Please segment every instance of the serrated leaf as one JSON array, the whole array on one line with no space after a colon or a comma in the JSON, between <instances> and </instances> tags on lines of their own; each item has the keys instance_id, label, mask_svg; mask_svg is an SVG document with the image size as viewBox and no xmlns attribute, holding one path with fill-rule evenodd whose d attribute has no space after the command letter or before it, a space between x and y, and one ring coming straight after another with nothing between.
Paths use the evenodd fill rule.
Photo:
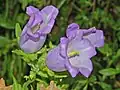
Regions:
<instances>
[{"instance_id":1,"label":"serrated leaf","mask_svg":"<svg viewBox=\"0 0 120 90\"><path fill-rule=\"evenodd\" d=\"M54 72L50 70L47 70L48 75L52 77L53 75L54 77Z\"/></svg>"},{"instance_id":2,"label":"serrated leaf","mask_svg":"<svg viewBox=\"0 0 120 90\"><path fill-rule=\"evenodd\" d=\"M30 79L32 79L36 78L36 72L30 71L30 76L29 74Z\"/></svg>"},{"instance_id":3,"label":"serrated leaf","mask_svg":"<svg viewBox=\"0 0 120 90\"><path fill-rule=\"evenodd\" d=\"M43 71L47 72L48 75L52 77L53 75L54 77L55 73L47 68L46 66L43 70Z\"/></svg>"},{"instance_id":4,"label":"serrated leaf","mask_svg":"<svg viewBox=\"0 0 120 90\"><path fill-rule=\"evenodd\" d=\"M13 51L12 52L18 55L22 56L23 60L25 60L27 62L33 61L37 59L37 54L31 54L25 53L21 50L17 50L17 49Z\"/></svg>"},{"instance_id":5,"label":"serrated leaf","mask_svg":"<svg viewBox=\"0 0 120 90\"><path fill-rule=\"evenodd\" d=\"M45 73L41 71L40 70L37 74L41 76L41 77L48 78L48 77L47 73Z\"/></svg>"}]
</instances>

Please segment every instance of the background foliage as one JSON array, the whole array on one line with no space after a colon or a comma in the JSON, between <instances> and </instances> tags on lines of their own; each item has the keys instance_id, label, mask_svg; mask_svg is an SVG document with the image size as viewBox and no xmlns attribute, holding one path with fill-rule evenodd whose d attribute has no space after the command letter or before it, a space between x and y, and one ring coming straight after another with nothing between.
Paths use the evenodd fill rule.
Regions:
<instances>
[{"instance_id":1,"label":"background foliage","mask_svg":"<svg viewBox=\"0 0 120 90\"><path fill-rule=\"evenodd\" d=\"M7 85L12 84L13 84L13 89L16 90L26 90L31 88L31 90L38 90L41 88L39 88L41 83L47 86L51 80L54 80L58 87L63 90L120 90L120 43L120 7L120 0L0 0L0 56L0 77L3 77L5 80ZM59 43L59 38L64 35L68 24L73 23L71 22L75 22L79 24L81 28L86 28L95 27L104 31L105 37L105 43L104 47L97 49L98 53L95 57L91 58L94 65L94 69L90 77L86 78L80 75L74 78L71 77L68 72L57 73L50 70L46 67L45 62L45 58L49 50L54 47ZM48 36L47 40L44 46L41 50L36 53L31 54L27 54L20 50L18 43L17 43L19 38L20 32L20 25L22 29L28 19L28 17L25 13L25 9L28 5L32 5L40 9L41 9L45 6L50 5L55 5L60 10L59 15L57 18L55 25L52 31Z\"/></svg>"}]
</instances>

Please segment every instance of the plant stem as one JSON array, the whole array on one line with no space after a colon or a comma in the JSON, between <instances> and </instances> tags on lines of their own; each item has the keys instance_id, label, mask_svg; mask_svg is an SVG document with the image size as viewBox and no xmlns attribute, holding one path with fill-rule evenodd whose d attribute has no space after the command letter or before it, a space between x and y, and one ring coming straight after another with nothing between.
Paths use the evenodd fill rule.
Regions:
<instances>
[{"instance_id":1,"label":"plant stem","mask_svg":"<svg viewBox=\"0 0 120 90\"><path fill-rule=\"evenodd\" d=\"M78 11L81 12L82 10L73 3L72 2L72 6Z\"/></svg>"},{"instance_id":2,"label":"plant stem","mask_svg":"<svg viewBox=\"0 0 120 90\"><path fill-rule=\"evenodd\" d=\"M67 0L62 0L58 6L56 7L60 9L66 1Z\"/></svg>"},{"instance_id":3,"label":"plant stem","mask_svg":"<svg viewBox=\"0 0 120 90\"><path fill-rule=\"evenodd\" d=\"M93 6L92 10L94 13L96 6L96 0L93 0Z\"/></svg>"},{"instance_id":4,"label":"plant stem","mask_svg":"<svg viewBox=\"0 0 120 90\"><path fill-rule=\"evenodd\" d=\"M5 10L6 8L5 13L5 18L9 17L8 16L9 8L9 2L10 1L6 0L6 5Z\"/></svg>"}]
</instances>

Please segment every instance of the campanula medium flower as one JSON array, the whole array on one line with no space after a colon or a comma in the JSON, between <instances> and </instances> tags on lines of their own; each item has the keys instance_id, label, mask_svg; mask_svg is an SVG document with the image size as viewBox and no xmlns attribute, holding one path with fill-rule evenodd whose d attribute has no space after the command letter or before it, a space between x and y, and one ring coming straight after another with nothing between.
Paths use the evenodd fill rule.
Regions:
<instances>
[{"instance_id":1,"label":"campanula medium flower","mask_svg":"<svg viewBox=\"0 0 120 90\"><path fill-rule=\"evenodd\" d=\"M49 68L54 71L59 72L68 70L72 77L74 77L79 73L83 74L85 77L89 77L93 69L93 66L91 60L90 61L91 57L92 57L96 55L96 52L95 47L100 47L104 45L104 38L102 30L96 30L94 27L87 30L85 29L79 29L79 25L74 23L73 23L69 25L67 29L66 34L67 37L63 37L60 39L60 43L57 47L52 49L52 50L48 52L48 54L47 58L46 63L48 67Z\"/></svg>"},{"instance_id":2,"label":"campanula medium flower","mask_svg":"<svg viewBox=\"0 0 120 90\"><path fill-rule=\"evenodd\" d=\"M43 45L46 39L47 34L49 34L50 33L55 21L56 17L58 14L58 9L51 5L52 6L47 6L40 11L38 11L40 10L32 6L28 6L26 10L26 13L30 16L29 20L25 26L22 32L20 39L20 45L21 49L28 53L32 53L35 52L40 49Z\"/></svg>"}]
</instances>

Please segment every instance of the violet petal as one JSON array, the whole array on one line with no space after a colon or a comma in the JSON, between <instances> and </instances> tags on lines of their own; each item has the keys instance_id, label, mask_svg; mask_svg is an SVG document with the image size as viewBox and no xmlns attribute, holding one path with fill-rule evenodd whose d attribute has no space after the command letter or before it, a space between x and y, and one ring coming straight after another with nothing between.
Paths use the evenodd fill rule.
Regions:
<instances>
[{"instance_id":1,"label":"violet petal","mask_svg":"<svg viewBox=\"0 0 120 90\"><path fill-rule=\"evenodd\" d=\"M30 39L24 38L26 41L24 42L24 44L20 44L21 49L24 50L24 52L26 52L26 53L32 53L38 51L43 45L46 39L46 35L45 36L40 36L39 40L36 42ZM25 37L25 35L24 36L23 35L21 39L23 39L23 37ZM22 41L23 41L23 40Z\"/></svg>"},{"instance_id":2,"label":"violet petal","mask_svg":"<svg viewBox=\"0 0 120 90\"><path fill-rule=\"evenodd\" d=\"M69 42L68 49L67 53L69 54L71 52L75 51L79 51L79 53L84 55L84 54L88 56L90 58L96 55L96 51L95 48L88 39L84 39L82 40L80 39L79 41L79 38L76 38L74 39Z\"/></svg>"},{"instance_id":3,"label":"violet petal","mask_svg":"<svg viewBox=\"0 0 120 90\"><path fill-rule=\"evenodd\" d=\"M58 9L51 5L49 6L44 7L41 11L42 14L48 16L47 18L51 18L50 17L54 19L55 19L58 14L59 10L58 12ZM44 16L43 15L43 17L44 17Z\"/></svg>"},{"instance_id":4,"label":"violet petal","mask_svg":"<svg viewBox=\"0 0 120 90\"><path fill-rule=\"evenodd\" d=\"M84 34L88 33L89 31L89 34L84 36L83 37L83 38L87 38L95 47L100 47L104 45L104 38L103 31L101 30L97 30L89 29L87 30L83 30ZM88 32L87 33L87 31L88 31Z\"/></svg>"},{"instance_id":5,"label":"violet petal","mask_svg":"<svg viewBox=\"0 0 120 90\"><path fill-rule=\"evenodd\" d=\"M68 40L66 37L61 37L60 40L60 55L64 57L65 58L66 57L67 59L67 52Z\"/></svg>"},{"instance_id":6,"label":"violet petal","mask_svg":"<svg viewBox=\"0 0 120 90\"><path fill-rule=\"evenodd\" d=\"M65 59L62 57L61 56L59 52L60 52L60 48L58 45L57 47L48 52L48 54L47 58L46 63L49 69L50 69L57 72L64 71L66 70L65 63Z\"/></svg>"},{"instance_id":7,"label":"violet petal","mask_svg":"<svg viewBox=\"0 0 120 90\"><path fill-rule=\"evenodd\" d=\"M73 23L69 25L66 32L66 36L70 39L73 39L76 35L77 32L79 28L79 25L75 23Z\"/></svg>"},{"instance_id":8,"label":"violet petal","mask_svg":"<svg viewBox=\"0 0 120 90\"><path fill-rule=\"evenodd\" d=\"M86 77L88 77L91 73L93 69L93 66L91 61L87 55L83 55L81 54L78 56L76 56L69 59L70 62L73 67L79 68L79 70L81 73L82 74Z\"/></svg>"},{"instance_id":9,"label":"violet petal","mask_svg":"<svg viewBox=\"0 0 120 90\"><path fill-rule=\"evenodd\" d=\"M74 77L79 73L79 70L71 65L71 64L67 58L65 61L65 65L67 69L73 78Z\"/></svg>"},{"instance_id":10,"label":"violet petal","mask_svg":"<svg viewBox=\"0 0 120 90\"><path fill-rule=\"evenodd\" d=\"M47 34L50 33L55 21L55 19L58 13L58 9L53 6L47 6L40 11L38 11L40 10L32 6L28 6L26 12L30 17L29 21L28 22L25 26L20 37L20 44L21 50L22 48L25 52L30 53L32 53L38 51L43 46L46 39ZM44 15L46 15L46 16L44 19ZM48 19L46 20L45 18L46 18Z\"/></svg>"},{"instance_id":11,"label":"violet petal","mask_svg":"<svg viewBox=\"0 0 120 90\"><path fill-rule=\"evenodd\" d=\"M28 6L26 10L26 13L30 16L33 14L37 13L35 12L40 12L38 11L40 10L32 6Z\"/></svg>"}]
</instances>

